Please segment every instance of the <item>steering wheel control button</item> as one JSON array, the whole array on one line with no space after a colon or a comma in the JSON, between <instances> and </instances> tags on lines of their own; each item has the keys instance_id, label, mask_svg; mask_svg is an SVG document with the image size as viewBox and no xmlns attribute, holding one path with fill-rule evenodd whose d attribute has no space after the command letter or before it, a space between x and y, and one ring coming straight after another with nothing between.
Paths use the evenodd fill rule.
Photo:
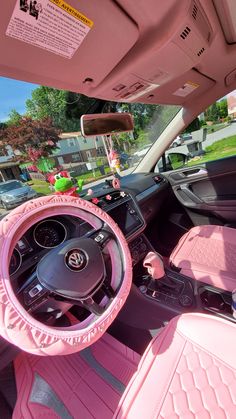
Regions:
<instances>
[{"instance_id":1,"label":"steering wheel control button","mask_svg":"<svg viewBox=\"0 0 236 419\"><path fill-rule=\"evenodd\" d=\"M41 299L47 292L43 286L39 283L37 279L33 281L32 282L32 283L24 289L23 294L24 302L26 306L30 306L40 299L41 302Z\"/></svg>"},{"instance_id":2,"label":"steering wheel control button","mask_svg":"<svg viewBox=\"0 0 236 419\"><path fill-rule=\"evenodd\" d=\"M101 232L96 235L95 237L93 236L94 241L98 244L99 244L100 247L104 247L106 245L107 241L109 241L110 240L112 236L110 232L104 230L104 231Z\"/></svg>"},{"instance_id":3,"label":"steering wheel control button","mask_svg":"<svg viewBox=\"0 0 236 419\"><path fill-rule=\"evenodd\" d=\"M98 243L99 243L104 240L104 234L101 233L97 235L94 240Z\"/></svg>"},{"instance_id":4,"label":"steering wheel control button","mask_svg":"<svg viewBox=\"0 0 236 419\"><path fill-rule=\"evenodd\" d=\"M71 249L65 256L65 263L68 268L73 271L77 271L75 272L81 271L87 266L88 262L88 256L83 250L79 249Z\"/></svg>"},{"instance_id":5,"label":"steering wheel control button","mask_svg":"<svg viewBox=\"0 0 236 419\"><path fill-rule=\"evenodd\" d=\"M39 284L36 285L36 286L32 288L29 292L29 296L32 298L36 297L43 289L43 287Z\"/></svg>"}]
</instances>

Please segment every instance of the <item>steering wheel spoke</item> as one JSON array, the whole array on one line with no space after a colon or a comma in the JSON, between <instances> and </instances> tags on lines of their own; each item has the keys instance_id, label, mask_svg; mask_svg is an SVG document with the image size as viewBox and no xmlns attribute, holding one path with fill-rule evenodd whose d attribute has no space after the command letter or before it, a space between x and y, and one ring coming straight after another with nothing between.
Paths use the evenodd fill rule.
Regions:
<instances>
[{"instance_id":1,"label":"steering wheel spoke","mask_svg":"<svg viewBox=\"0 0 236 419\"><path fill-rule=\"evenodd\" d=\"M100 304L96 303L92 297L88 297L88 298L80 302L83 307L90 311L91 314L94 314L98 316L102 315L105 312L106 308L101 306Z\"/></svg>"},{"instance_id":2,"label":"steering wheel spoke","mask_svg":"<svg viewBox=\"0 0 236 419\"><path fill-rule=\"evenodd\" d=\"M112 232L104 227L103 228L96 230L90 237L98 244L100 248L104 248L108 243L110 240L115 239L115 237Z\"/></svg>"},{"instance_id":3,"label":"steering wheel spoke","mask_svg":"<svg viewBox=\"0 0 236 419\"><path fill-rule=\"evenodd\" d=\"M36 271L34 271L29 277L23 285L17 292L17 296L21 299L27 311L32 311L48 298L49 293L47 289L40 283L37 277Z\"/></svg>"},{"instance_id":4,"label":"steering wheel spoke","mask_svg":"<svg viewBox=\"0 0 236 419\"><path fill-rule=\"evenodd\" d=\"M116 294L114 290L110 284L105 280L102 285L101 288L101 289L104 293L110 300L114 298Z\"/></svg>"}]
</instances>

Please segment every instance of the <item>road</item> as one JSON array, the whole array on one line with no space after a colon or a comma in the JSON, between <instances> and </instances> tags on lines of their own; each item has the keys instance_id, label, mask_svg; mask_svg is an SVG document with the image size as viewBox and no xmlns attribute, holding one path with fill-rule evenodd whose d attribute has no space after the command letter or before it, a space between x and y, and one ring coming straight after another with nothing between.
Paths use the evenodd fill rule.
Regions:
<instances>
[{"instance_id":1,"label":"road","mask_svg":"<svg viewBox=\"0 0 236 419\"><path fill-rule=\"evenodd\" d=\"M210 145L216 141L226 138L233 135L236 135L236 123L233 123L228 126L220 130L207 135L206 139L203 143L203 149ZM173 153L175 149L175 151L181 153L188 154L188 149L186 144L179 146L178 147L167 150L167 154L171 152ZM186 143L187 145L187 140Z\"/></svg>"}]
</instances>

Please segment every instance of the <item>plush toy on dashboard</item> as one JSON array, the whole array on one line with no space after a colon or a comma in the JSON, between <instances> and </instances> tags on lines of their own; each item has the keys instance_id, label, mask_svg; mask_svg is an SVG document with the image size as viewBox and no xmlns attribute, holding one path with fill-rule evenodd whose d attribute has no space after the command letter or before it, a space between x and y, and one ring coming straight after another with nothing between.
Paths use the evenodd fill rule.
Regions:
<instances>
[{"instance_id":1,"label":"plush toy on dashboard","mask_svg":"<svg viewBox=\"0 0 236 419\"><path fill-rule=\"evenodd\" d=\"M56 173L51 173L47 178L47 180L50 184L55 194L63 194L78 197L82 190L83 184L83 180L79 180L75 185L75 179L73 180L70 175L69 172L65 171L61 171Z\"/></svg>"},{"instance_id":2,"label":"plush toy on dashboard","mask_svg":"<svg viewBox=\"0 0 236 419\"><path fill-rule=\"evenodd\" d=\"M47 180L50 184L50 185L54 186L56 181L57 180L61 178L71 178L70 174L68 173L70 172L65 171L61 171L59 172L49 173L51 174L47 175Z\"/></svg>"},{"instance_id":3,"label":"plush toy on dashboard","mask_svg":"<svg viewBox=\"0 0 236 419\"><path fill-rule=\"evenodd\" d=\"M78 197L82 190L83 185L83 181L82 179L78 180L77 185L74 185L73 181L71 178L65 177L58 177L56 180L54 185L55 193L56 194L68 195Z\"/></svg>"}]
</instances>

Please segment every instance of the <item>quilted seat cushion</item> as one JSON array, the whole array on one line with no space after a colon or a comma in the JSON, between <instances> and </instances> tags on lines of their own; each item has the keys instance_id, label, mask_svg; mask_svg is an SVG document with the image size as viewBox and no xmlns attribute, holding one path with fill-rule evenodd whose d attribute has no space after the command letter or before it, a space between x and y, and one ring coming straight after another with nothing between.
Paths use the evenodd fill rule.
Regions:
<instances>
[{"instance_id":1,"label":"quilted seat cushion","mask_svg":"<svg viewBox=\"0 0 236 419\"><path fill-rule=\"evenodd\" d=\"M181 238L178 244L172 253L170 259L171 264L181 269L181 273L192 278L225 290L232 291L236 286L236 229L220 226L207 225L193 228Z\"/></svg>"},{"instance_id":2,"label":"quilted seat cushion","mask_svg":"<svg viewBox=\"0 0 236 419\"><path fill-rule=\"evenodd\" d=\"M203 314L186 314L172 320L159 336L152 341L141 360L138 370L129 384L120 402L114 417L130 419L144 418L183 419L203 419L207 418L216 419L226 418L231 419L236 418L236 326L227 321Z\"/></svg>"}]
</instances>

